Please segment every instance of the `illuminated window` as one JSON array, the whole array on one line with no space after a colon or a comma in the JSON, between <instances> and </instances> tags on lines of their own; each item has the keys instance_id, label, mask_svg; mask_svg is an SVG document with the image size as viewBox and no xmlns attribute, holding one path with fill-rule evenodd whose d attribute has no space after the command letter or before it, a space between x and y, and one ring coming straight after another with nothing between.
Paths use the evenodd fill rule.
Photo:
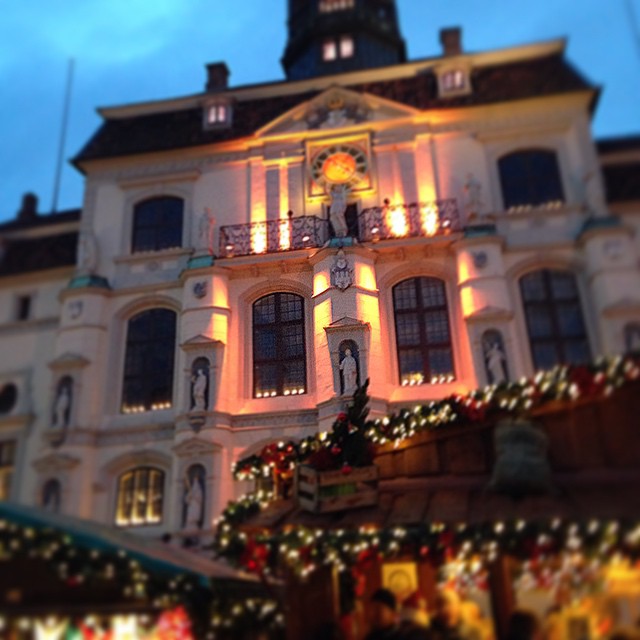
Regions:
<instances>
[{"instance_id":1,"label":"illuminated window","mask_svg":"<svg viewBox=\"0 0 640 640\"><path fill-rule=\"evenodd\" d=\"M182 199L174 197L165 196L146 200L137 204L134 209L133 218L132 252L155 251L163 249L180 247L182 243L183 212L184 204Z\"/></svg>"},{"instance_id":2,"label":"illuminated window","mask_svg":"<svg viewBox=\"0 0 640 640\"><path fill-rule=\"evenodd\" d=\"M159 524L162 520L163 497L164 491L164 472L158 469L150 467L138 467L121 475L118 481L117 495L116 522L117 526L139 526Z\"/></svg>"},{"instance_id":3,"label":"illuminated window","mask_svg":"<svg viewBox=\"0 0 640 640\"><path fill-rule=\"evenodd\" d=\"M443 74L441 81L443 90L447 92L460 90L465 88L465 73L461 70L452 70Z\"/></svg>"},{"instance_id":4,"label":"illuminated window","mask_svg":"<svg viewBox=\"0 0 640 640\"><path fill-rule=\"evenodd\" d=\"M319 7L319 11L322 13L326 13L350 9L355 6L355 0L320 0Z\"/></svg>"},{"instance_id":5,"label":"illuminated window","mask_svg":"<svg viewBox=\"0 0 640 640\"><path fill-rule=\"evenodd\" d=\"M342 36L340 39L340 58L348 58L354 56L354 42L352 36Z\"/></svg>"},{"instance_id":6,"label":"illuminated window","mask_svg":"<svg viewBox=\"0 0 640 640\"><path fill-rule=\"evenodd\" d=\"M323 44L323 61L331 61L337 59L337 48L335 40L326 40Z\"/></svg>"},{"instance_id":7,"label":"illuminated window","mask_svg":"<svg viewBox=\"0 0 640 640\"><path fill-rule=\"evenodd\" d=\"M576 364L590 362L591 355L584 323L580 299L575 276L569 271L544 269L527 274L520 279L520 285L530 345L534 367L538 370L549 369L558 364Z\"/></svg>"},{"instance_id":8,"label":"illuminated window","mask_svg":"<svg viewBox=\"0 0 640 640\"><path fill-rule=\"evenodd\" d=\"M15 441L0 441L0 500L8 500L10 496L11 482L14 469L15 459L15 454L16 446Z\"/></svg>"},{"instance_id":9,"label":"illuminated window","mask_svg":"<svg viewBox=\"0 0 640 640\"><path fill-rule=\"evenodd\" d=\"M564 201L562 183L556 153L548 150L524 150L508 154L499 159L498 163L504 206L506 210L523 206L544 206L555 205Z\"/></svg>"},{"instance_id":10,"label":"illuminated window","mask_svg":"<svg viewBox=\"0 0 640 640\"><path fill-rule=\"evenodd\" d=\"M122 400L122 413L136 413L144 411L166 409L172 407L172 396L176 327L176 313L166 309L153 309L142 312L129 319L127 331Z\"/></svg>"},{"instance_id":11,"label":"illuminated window","mask_svg":"<svg viewBox=\"0 0 640 640\"><path fill-rule=\"evenodd\" d=\"M304 301L302 297L287 293L275 293L262 298L253 304L253 353L254 397L259 398L286 395L298 395L306 392L306 363L304 329Z\"/></svg>"},{"instance_id":12,"label":"illuminated window","mask_svg":"<svg viewBox=\"0 0 640 640\"><path fill-rule=\"evenodd\" d=\"M218 104L209 106L208 111L208 115L207 119L209 124L223 123L226 122L227 114L227 106L224 104Z\"/></svg>"},{"instance_id":13,"label":"illuminated window","mask_svg":"<svg viewBox=\"0 0 640 640\"><path fill-rule=\"evenodd\" d=\"M419 277L403 281L393 288L393 299L400 381L403 385L450 381L454 376L453 357L446 293L444 282L433 277Z\"/></svg>"}]
</instances>

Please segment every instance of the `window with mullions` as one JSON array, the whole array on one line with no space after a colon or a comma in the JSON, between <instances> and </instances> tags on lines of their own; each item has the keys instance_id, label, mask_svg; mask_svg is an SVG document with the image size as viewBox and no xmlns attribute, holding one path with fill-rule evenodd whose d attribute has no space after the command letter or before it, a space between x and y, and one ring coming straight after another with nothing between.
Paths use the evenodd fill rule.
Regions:
<instances>
[{"instance_id":1,"label":"window with mullions","mask_svg":"<svg viewBox=\"0 0 640 640\"><path fill-rule=\"evenodd\" d=\"M304 299L298 295L286 293L275 293L262 298L253 304L253 383L254 397L259 398L286 395L293 395L306 393L306 366L304 328Z\"/></svg>"},{"instance_id":2,"label":"window with mullions","mask_svg":"<svg viewBox=\"0 0 640 640\"><path fill-rule=\"evenodd\" d=\"M520 286L534 367L538 370L549 369L558 364L577 364L589 362L591 358L589 343L584 324L581 304L575 276L569 271L544 269L527 274L520 279Z\"/></svg>"},{"instance_id":3,"label":"window with mullions","mask_svg":"<svg viewBox=\"0 0 640 640\"><path fill-rule=\"evenodd\" d=\"M564 201L564 195L557 157L555 152L546 150L526 150L511 153L499 159L498 163L504 208L509 209L522 206L539 206L560 204Z\"/></svg>"},{"instance_id":4,"label":"window with mullions","mask_svg":"<svg viewBox=\"0 0 640 640\"><path fill-rule=\"evenodd\" d=\"M172 406L176 325L176 313L167 309L153 309L140 312L128 321L122 399L122 413L136 413L151 410L167 409Z\"/></svg>"},{"instance_id":5,"label":"window with mullions","mask_svg":"<svg viewBox=\"0 0 640 640\"><path fill-rule=\"evenodd\" d=\"M162 517L164 486L164 472L158 469L150 467L138 467L125 473L118 479L116 512L115 521L117 526L136 526L153 525L161 523Z\"/></svg>"},{"instance_id":6,"label":"window with mullions","mask_svg":"<svg viewBox=\"0 0 640 640\"><path fill-rule=\"evenodd\" d=\"M182 234L184 201L180 198L165 196L146 200L137 204L134 209L133 218L132 243L132 252L154 251L182 246Z\"/></svg>"},{"instance_id":7,"label":"window with mullions","mask_svg":"<svg viewBox=\"0 0 640 640\"><path fill-rule=\"evenodd\" d=\"M393 288L393 299L400 381L404 385L418 384L438 379L451 379L454 373L452 348L445 285L443 281L430 277L419 277L403 281Z\"/></svg>"}]
</instances>

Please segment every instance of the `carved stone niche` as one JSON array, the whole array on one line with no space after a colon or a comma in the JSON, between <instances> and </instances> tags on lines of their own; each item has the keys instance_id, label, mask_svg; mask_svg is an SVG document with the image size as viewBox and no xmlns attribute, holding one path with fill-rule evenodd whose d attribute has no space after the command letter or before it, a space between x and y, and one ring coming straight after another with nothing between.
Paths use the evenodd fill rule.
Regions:
<instances>
[{"instance_id":1,"label":"carved stone niche","mask_svg":"<svg viewBox=\"0 0 640 640\"><path fill-rule=\"evenodd\" d=\"M49 363L49 367L52 371L51 401L44 438L50 445L56 447L63 444L69 431L77 427L79 400L80 395L82 370L89 364L89 360L80 355L72 353L65 353Z\"/></svg>"},{"instance_id":2,"label":"carved stone niche","mask_svg":"<svg viewBox=\"0 0 640 640\"><path fill-rule=\"evenodd\" d=\"M211 520L214 494L213 490L214 468L215 456L220 453L221 447L216 444L197 437L189 437L172 448L177 460L178 473L176 479L177 517L173 520L179 524L179 528L186 533L197 534L199 530L205 530L210 528L208 524Z\"/></svg>"},{"instance_id":3,"label":"carved stone niche","mask_svg":"<svg viewBox=\"0 0 640 640\"><path fill-rule=\"evenodd\" d=\"M80 459L74 456L57 452L47 454L33 461L32 465L38 474L37 493L35 497L35 503L43 509L58 513L65 510L69 503L70 489L72 482L73 470L80 465Z\"/></svg>"},{"instance_id":4,"label":"carved stone niche","mask_svg":"<svg viewBox=\"0 0 640 640\"><path fill-rule=\"evenodd\" d=\"M184 342L181 346L186 355L187 366L184 371L184 384L183 407L189 424L196 433L204 426L207 416L211 414L216 405L219 386L219 372L221 364L224 346L223 342L200 334Z\"/></svg>"},{"instance_id":5,"label":"carved stone niche","mask_svg":"<svg viewBox=\"0 0 640 640\"><path fill-rule=\"evenodd\" d=\"M355 360L355 365L352 361L348 368L355 367L358 384L362 384L369 376L369 368L368 364L369 356L370 327L368 323L346 316L325 327L332 366L335 395L340 396L351 391L349 381L345 379L345 359L348 355ZM347 355L347 349L352 353Z\"/></svg>"}]
</instances>

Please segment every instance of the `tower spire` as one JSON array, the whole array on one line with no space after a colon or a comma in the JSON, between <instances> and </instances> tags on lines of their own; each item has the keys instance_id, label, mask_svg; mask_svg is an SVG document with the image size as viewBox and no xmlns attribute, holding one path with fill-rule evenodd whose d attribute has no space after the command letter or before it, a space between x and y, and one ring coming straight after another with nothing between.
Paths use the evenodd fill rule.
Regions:
<instances>
[{"instance_id":1,"label":"tower spire","mask_svg":"<svg viewBox=\"0 0 640 640\"><path fill-rule=\"evenodd\" d=\"M282 62L288 80L295 80L330 74L396 64L406 61L405 44L399 29L395 0L288 0L288 39Z\"/></svg>"}]
</instances>

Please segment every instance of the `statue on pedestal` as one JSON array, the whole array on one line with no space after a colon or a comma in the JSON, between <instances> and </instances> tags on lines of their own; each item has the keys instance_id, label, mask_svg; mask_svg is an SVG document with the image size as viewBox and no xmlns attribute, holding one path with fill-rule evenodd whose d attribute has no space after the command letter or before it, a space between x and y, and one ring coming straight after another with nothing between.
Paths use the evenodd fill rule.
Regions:
<instances>
[{"instance_id":1,"label":"statue on pedestal","mask_svg":"<svg viewBox=\"0 0 640 640\"><path fill-rule=\"evenodd\" d=\"M344 354L343 358L339 365L339 368L342 373L342 395L352 396L358 388L358 364L356 360L353 356L350 348L346 348Z\"/></svg>"},{"instance_id":2,"label":"statue on pedestal","mask_svg":"<svg viewBox=\"0 0 640 640\"><path fill-rule=\"evenodd\" d=\"M347 207L347 201L349 192L349 188L347 184L333 184L330 188L329 194L331 198L329 210L329 217L336 237L341 238L346 237L348 230L345 218L345 214Z\"/></svg>"},{"instance_id":3,"label":"statue on pedestal","mask_svg":"<svg viewBox=\"0 0 640 640\"><path fill-rule=\"evenodd\" d=\"M208 378L204 370L205 369L198 369L196 375L192 376L193 387L192 388L192 410L197 411L205 411L206 407L206 393Z\"/></svg>"},{"instance_id":4,"label":"statue on pedestal","mask_svg":"<svg viewBox=\"0 0 640 640\"><path fill-rule=\"evenodd\" d=\"M204 489L203 485L204 479L204 468L200 465L193 465L185 475L184 483L185 487L184 502L183 528L187 530L192 530L201 528L203 523L204 495Z\"/></svg>"},{"instance_id":5,"label":"statue on pedestal","mask_svg":"<svg viewBox=\"0 0 640 640\"><path fill-rule=\"evenodd\" d=\"M211 209L207 207L201 215L200 214L198 231L199 243L198 249L206 251L211 255L213 255L213 235L215 223L215 217L212 213Z\"/></svg>"}]
</instances>

